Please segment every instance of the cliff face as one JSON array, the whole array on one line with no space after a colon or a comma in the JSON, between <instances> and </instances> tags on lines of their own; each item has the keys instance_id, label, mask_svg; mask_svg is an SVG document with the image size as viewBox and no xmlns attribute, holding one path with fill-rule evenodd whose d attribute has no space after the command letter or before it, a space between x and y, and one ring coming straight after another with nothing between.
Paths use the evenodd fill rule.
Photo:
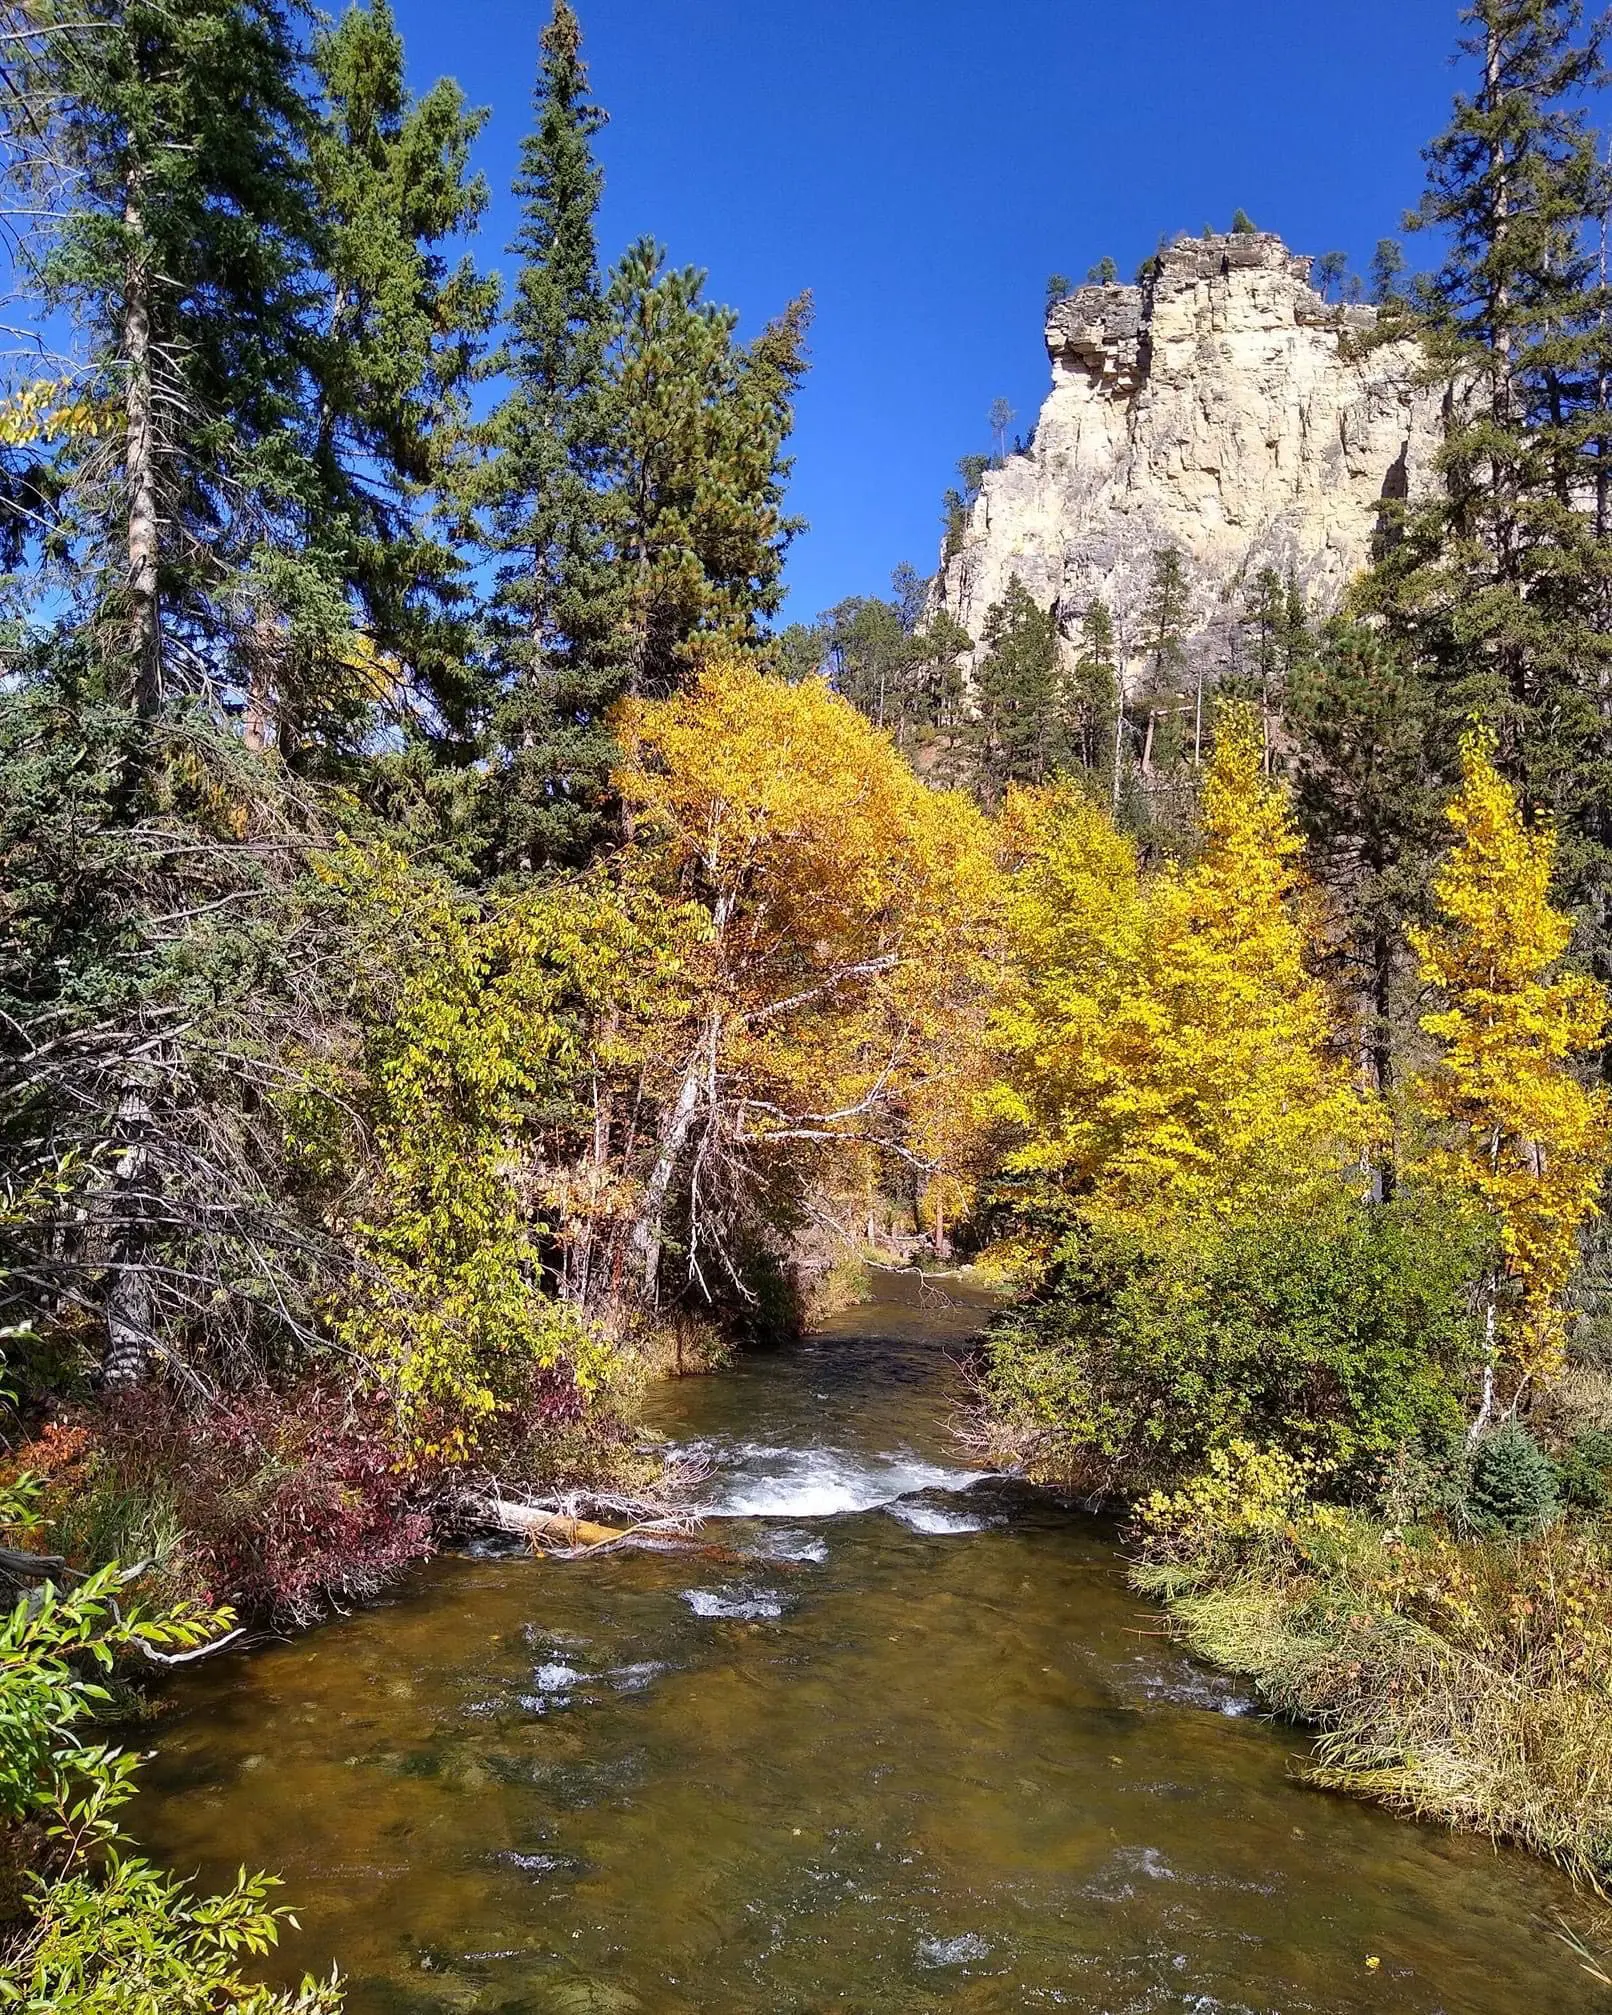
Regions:
<instances>
[{"instance_id":1,"label":"cliff face","mask_svg":"<svg viewBox=\"0 0 1612 2015\"><path fill-rule=\"evenodd\" d=\"M1073 640L1094 596L1108 603L1131 682L1139 675L1145 646L1141 613L1157 550L1174 544L1186 563L1192 608L1189 650L1211 672L1235 661L1242 589L1264 566L1295 574L1312 608L1329 611L1368 558L1381 500L1424 490L1440 434L1440 394L1415 382L1419 355L1414 339L1384 343L1347 359L1339 343L1372 327L1375 309L1327 305L1309 284L1310 262L1267 233L1178 240L1143 285L1087 285L1050 308L1045 333L1054 379L1029 448L986 474L959 547L942 566L935 598L978 641L987 611L1015 574L1043 607L1057 606L1063 635Z\"/></svg>"}]
</instances>

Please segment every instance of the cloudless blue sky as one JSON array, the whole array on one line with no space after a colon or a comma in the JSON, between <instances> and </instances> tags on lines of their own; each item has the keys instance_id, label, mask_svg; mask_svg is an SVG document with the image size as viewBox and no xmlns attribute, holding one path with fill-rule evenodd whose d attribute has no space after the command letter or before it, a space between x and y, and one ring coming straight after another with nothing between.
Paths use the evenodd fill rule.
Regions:
<instances>
[{"instance_id":1,"label":"cloudless blue sky","mask_svg":"<svg viewBox=\"0 0 1612 2015\"><path fill-rule=\"evenodd\" d=\"M1444 122L1452 90L1457 0L578 0L594 94L611 116L599 146L606 177L601 248L608 262L633 236L653 231L676 261L709 268L711 295L738 308L750 333L802 288L816 295L811 372L800 401L791 505L811 522L789 556L790 617L806 618L846 593L882 593L897 562L934 567L941 496L960 453L988 448L987 407L1005 393L1027 432L1049 381L1040 334L1044 279L1055 269L1079 278L1105 252L1129 275L1162 233L1226 225L1238 204L1302 252L1344 248L1361 268L1421 189L1420 147ZM546 0L394 0L418 88L447 71L491 114L478 159L494 190L481 255L506 273L515 213L507 192L529 104Z\"/></svg>"}]
</instances>

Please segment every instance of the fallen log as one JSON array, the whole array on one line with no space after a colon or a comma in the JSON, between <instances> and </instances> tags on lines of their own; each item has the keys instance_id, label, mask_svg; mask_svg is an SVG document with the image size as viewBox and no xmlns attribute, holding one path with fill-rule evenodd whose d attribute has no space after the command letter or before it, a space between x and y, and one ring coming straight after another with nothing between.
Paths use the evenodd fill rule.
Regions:
<instances>
[{"instance_id":1,"label":"fallen log","mask_svg":"<svg viewBox=\"0 0 1612 2015\"><path fill-rule=\"evenodd\" d=\"M580 1516L501 1498L483 1497L465 1500L461 1510L467 1522L526 1538L535 1550L574 1551L616 1544L637 1536L677 1537L679 1529L675 1521L650 1519L625 1527L607 1525Z\"/></svg>"}]
</instances>

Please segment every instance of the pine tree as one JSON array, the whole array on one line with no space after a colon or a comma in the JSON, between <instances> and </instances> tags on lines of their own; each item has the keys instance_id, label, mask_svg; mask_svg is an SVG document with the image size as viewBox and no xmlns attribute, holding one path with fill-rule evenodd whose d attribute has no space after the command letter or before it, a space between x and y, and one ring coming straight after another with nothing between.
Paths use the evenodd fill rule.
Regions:
<instances>
[{"instance_id":1,"label":"pine tree","mask_svg":"<svg viewBox=\"0 0 1612 2015\"><path fill-rule=\"evenodd\" d=\"M1397 239L1386 237L1378 239L1370 265L1370 300L1379 307L1387 307L1399 299L1399 279L1405 270L1406 262L1402 247Z\"/></svg>"},{"instance_id":2,"label":"pine tree","mask_svg":"<svg viewBox=\"0 0 1612 2015\"><path fill-rule=\"evenodd\" d=\"M1015 416L1014 409L1005 397L999 396L992 401L989 411L988 420L994 443L994 462L997 467L1003 466L1007 458L1007 431Z\"/></svg>"},{"instance_id":3,"label":"pine tree","mask_svg":"<svg viewBox=\"0 0 1612 2015\"><path fill-rule=\"evenodd\" d=\"M1609 196L1585 99L1605 77L1600 24L1585 28L1577 0L1475 0L1463 17L1473 30L1461 47L1479 71L1475 91L1457 98L1451 123L1427 150L1428 189L1412 224L1440 232L1448 255L1418 297L1429 314L1432 369L1458 387L1434 493L1400 513L1392 538L1359 595L1360 607L1386 617L1457 719L1480 713L1497 727L1499 761L1530 807L1552 809L1563 833L1559 869L1572 899L1594 911L1599 944L1612 941L1612 770L1608 766L1612 656L1612 548L1606 483L1612 326L1599 266L1599 235Z\"/></svg>"},{"instance_id":4,"label":"pine tree","mask_svg":"<svg viewBox=\"0 0 1612 2015\"><path fill-rule=\"evenodd\" d=\"M1065 760L1067 733L1060 707L1059 644L1055 616L1040 609L1016 575L1010 578L1005 596L988 610L982 633L982 654L974 669L971 715L962 738L968 774L975 793L988 807L997 804L1010 783L1045 782Z\"/></svg>"},{"instance_id":5,"label":"pine tree","mask_svg":"<svg viewBox=\"0 0 1612 2015\"><path fill-rule=\"evenodd\" d=\"M421 504L439 503L453 473L452 453L468 422L468 387L496 306L496 284L481 279L467 256L450 266L441 246L475 227L486 201L485 185L468 171L469 151L486 115L468 109L456 84L443 79L416 102L405 84L403 45L388 0L370 0L317 39L313 56L325 103L310 149L322 265L328 275L329 307L319 349L315 465L325 499L321 522L307 527L307 540L334 552L357 605L366 652L343 651L339 661L352 669L381 668L397 683L407 724L467 743L473 701L464 567L448 530L422 521ZM298 737L297 698L283 683L269 704L282 749Z\"/></svg>"},{"instance_id":6,"label":"pine tree","mask_svg":"<svg viewBox=\"0 0 1612 2015\"><path fill-rule=\"evenodd\" d=\"M1321 254L1316 263L1316 284L1324 298L1330 298L1334 289L1340 288L1348 269L1348 254L1340 250L1334 250Z\"/></svg>"},{"instance_id":7,"label":"pine tree","mask_svg":"<svg viewBox=\"0 0 1612 2015\"><path fill-rule=\"evenodd\" d=\"M1438 843L1444 779L1453 754L1428 687L1398 645L1379 630L1338 619L1298 656L1281 683L1282 717L1288 735L1298 819L1308 841L1308 865L1329 898L1334 925L1325 942L1326 963L1343 996L1353 1002L1356 1040L1364 1080L1378 1094L1388 1094L1397 1077L1397 1042L1406 1011L1405 932L1423 914L1429 871Z\"/></svg>"},{"instance_id":8,"label":"pine tree","mask_svg":"<svg viewBox=\"0 0 1612 2015\"><path fill-rule=\"evenodd\" d=\"M1090 772L1105 772L1111 768L1116 741L1119 688L1113 621L1107 606L1099 598L1091 603L1082 619L1080 648L1064 677L1061 709L1067 740L1066 758Z\"/></svg>"},{"instance_id":9,"label":"pine tree","mask_svg":"<svg viewBox=\"0 0 1612 2015\"><path fill-rule=\"evenodd\" d=\"M749 647L765 641L765 622L781 605L783 556L800 523L783 510L794 397L805 368L804 344L811 311L809 295L797 298L747 347L736 340L736 313L703 299L704 275L691 268L668 270L662 249L646 238L628 249L613 277L609 298L614 321L608 378L614 407L608 471L618 501L612 536L626 579L626 609L619 635L628 691L660 696L686 685L695 665L695 639L719 637Z\"/></svg>"},{"instance_id":10,"label":"pine tree","mask_svg":"<svg viewBox=\"0 0 1612 2015\"><path fill-rule=\"evenodd\" d=\"M1148 666L1146 687L1140 698L1145 711L1141 758L1142 776L1151 777L1155 766L1157 724L1161 718L1168 722L1184 707L1187 666L1185 638L1189 607L1185 566L1178 548L1167 546L1157 550L1141 616ZM1180 738L1171 735L1164 746L1171 750Z\"/></svg>"},{"instance_id":11,"label":"pine tree","mask_svg":"<svg viewBox=\"0 0 1612 2015\"><path fill-rule=\"evenodd\" d=\"M486 428L487 459L470 486L471 499L484 510L497 571L490 612L494 669L503 696L494 723L501 763L487 795L492 859L504 868L583 859L608 828L614 744L603 715L627 683L621 647L622 595L612 565L617 513L610 462L618 420L605 365L612 318L599 271L595 223L603 183L591 146L606 116L588 100L579 24L567 0L558 0L541 38L534 127L523 142L516 189L523 219L513 247L519 263L506 340L496 359L510 386Z\"/></svg>"}]
</instances>

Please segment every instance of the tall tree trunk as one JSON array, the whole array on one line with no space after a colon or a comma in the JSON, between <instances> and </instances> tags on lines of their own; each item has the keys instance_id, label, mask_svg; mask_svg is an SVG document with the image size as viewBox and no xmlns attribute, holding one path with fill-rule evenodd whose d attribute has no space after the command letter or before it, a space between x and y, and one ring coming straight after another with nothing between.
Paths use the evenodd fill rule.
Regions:
<instances>
[{"instance_id":1,"label":"tall tree trunk","mask_svg":"<svg viewBox=\"0 0 1612 2015\"><path fill-rule=\"evenodd\" d=\"M127 499L128 689L135 711L144 716L153 715L161 704L163 684L159 587L159 525L152 366L151 275L141 207L141 170L131 165L125 184L124 221L128 244L122 336L127 382L125 409L125 472Z\"/></svg>"},{"instance_id":2,"label":"tall tree trunk","mask_svg":"<svg viewBox=\"0 0 1612 2015\"><path fill-rule=\"evenodd\" d=\"M119 1155L113 1167L109 1195L109 1215L112 1221L104 1312L106 1334L103 1367L104 1383L111 1388L127 1388L140 1382L149 1362L153 1340L153 1297L145 1256L146 1179L149 1163L148 1132L152 1113L148 1093L142 1082L132 1078L124 1083L117 1116Z\"/></svg>"},{"instance_id":3,"label":"tall tree trunk","mask_svg":"<svg viewBox=\"0 0 1612 2015\"><path fill-rule=\"evenodd\" d=\"M708 1080L721 1031L721 1015L712 1011L705 1020L699 1040L686 1064L679 1090L663 1126L656 1155L631 1236L631 1248L639 1262L641 1287L646 1302L653 1304L656 1298L665 1233L665 1214L671 1185L698 1113L702 1085Z\"/></svg>"},{"instance_id":4,"label":"tall tree trunk","mask_svg":"<svg viewBox=\"0 0 1612 2015\"><path fill-rule=\"evenodd\" d=\"M1369 1053L1372 1074L1379 1097L1387 1098L1394 1081L1391 1008L1397 937L1387 918L1380 914L1372 920ZM1391 1147L1384 1154L1379 1167L1377 1187L1379 1202L1392 1200L1396 1184L1396 1172Z\"/></svg>"}]
</instances>

